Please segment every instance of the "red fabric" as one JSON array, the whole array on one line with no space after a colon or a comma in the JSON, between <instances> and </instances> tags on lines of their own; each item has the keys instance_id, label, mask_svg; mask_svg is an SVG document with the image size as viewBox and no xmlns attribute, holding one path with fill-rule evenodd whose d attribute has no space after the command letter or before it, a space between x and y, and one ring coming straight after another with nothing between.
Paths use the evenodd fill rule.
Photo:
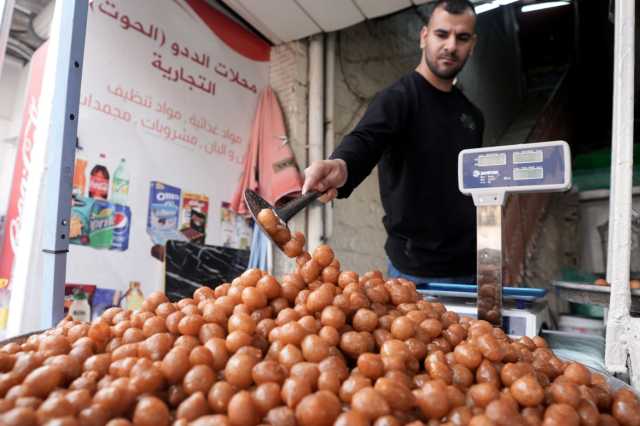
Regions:
<instances>
[{"instance_id":1,"label":"red fabric","mask_svg":"<svg viewBox=\"0 0 640 426\"><path fill-rule=\"evenodd\" d=\"M269 61L271 48L268 43L256 36L250 33L235 22L225 16L203 0L186 0L189 5L203 20L210 29L231 48L240 54L255 61Z\"/></svg>"},{"instance_id":2,"label":"red fabric","mask_svg":"<svg viewBox=\"0 0 640 426\"><path fill-rule=\"evenodd\" d=\"M299 193L302 187L302 179L295 161L293 153L287 139L282 112L277 99L271 88L267 86L260 95L250 138L250 145L245 159L244 172L237 188L230 202L230 208L240 214L247 214L248 212L243 196L245 189L249 188L255 191L268 202L274 206L282 197Z\"/></svg>"}]
</instances>

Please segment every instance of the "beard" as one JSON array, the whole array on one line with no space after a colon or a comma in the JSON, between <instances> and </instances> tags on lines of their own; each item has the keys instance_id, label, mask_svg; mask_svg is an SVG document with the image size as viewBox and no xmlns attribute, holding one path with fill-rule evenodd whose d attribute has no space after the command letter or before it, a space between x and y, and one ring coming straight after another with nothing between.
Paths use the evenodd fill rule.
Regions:
<instances>
[{"instance_id":1,"label":"beard","mask_svg":"<svg viewBox=\"0 0 640 426\"><path fill-rule=\"evenodd\" d=\"M423 54L426 63L432 73L443 80L453 80L459 73L465 65L467 58L461 61L457 55L440 55L433 60L427 53L425 48ZM442 59L447 59L453 61L454 65L450 67L444 67L439 65L437 61Z\"/></svg>"}]
</instances>

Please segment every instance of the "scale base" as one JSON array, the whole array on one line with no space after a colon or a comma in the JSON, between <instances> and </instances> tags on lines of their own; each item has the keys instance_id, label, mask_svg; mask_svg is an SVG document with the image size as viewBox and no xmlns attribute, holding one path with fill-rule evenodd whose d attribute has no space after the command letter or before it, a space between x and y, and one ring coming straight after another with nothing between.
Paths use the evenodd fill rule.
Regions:
<instances>
[{"instance_id":1,"label":"scale base","mask_svg":"<svg viewBox=\"0 0 640 426\"><path fill-rule=\"evenodd\" d=\"M506 334L510 336L525 336L532 337L537 336L542 328L551 328L553 323L548 306L546 301L534 302L528 309L517 309L506 306L502 306L502 327ZM460 315L476 318L477 308L475 304L466 304L447 300L439 299L439 301L445 305L446 309L455 312Z\"/></svg>"}]
</instances>

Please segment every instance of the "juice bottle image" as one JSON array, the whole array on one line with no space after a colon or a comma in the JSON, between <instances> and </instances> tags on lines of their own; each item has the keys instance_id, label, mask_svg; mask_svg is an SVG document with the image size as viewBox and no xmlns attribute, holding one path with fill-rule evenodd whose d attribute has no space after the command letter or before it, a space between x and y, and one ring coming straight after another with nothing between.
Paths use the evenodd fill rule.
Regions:
<instances>
[{"instance_id":1,"label":"juice bottle image","mask_svg":"<svg viewBox=\"0 0 640 426\"><path fill-rule=\"evenodd\" d=\"M93 198L106 200L108 198L109 184L109 180L110 178L108 170L103 164L96 164L91 171L90 175L89 190L89 197ZM100 154L100 161L104 162L106 158L105 154Z\"/></svg>"},{"instance_id":2,"label":"juice bottle image","mask_svg":"<svg viewBox=\"0 0 640 426\"><path fill-rule=\"evenodd\" d=\"M126 166L126 162L124 158L122 158L119 163L113 175L111 197L111 201L115 204L126 205L129 189L129 185L130 179L128 169Z\"/></svg>"},{"instance_id":3,"label":"juice bottle image","mask_svg":"<svg viewBox=\"0 0 640 426\"><path fill-rule=\"evenodd\" d=\"M73 179L72 196L76 199L83 196L85 191L86 185L86 177L85 175L86 171L87 161L81 158L77 158L75 162L74 176Z\"/></svg>"}]
</instances>

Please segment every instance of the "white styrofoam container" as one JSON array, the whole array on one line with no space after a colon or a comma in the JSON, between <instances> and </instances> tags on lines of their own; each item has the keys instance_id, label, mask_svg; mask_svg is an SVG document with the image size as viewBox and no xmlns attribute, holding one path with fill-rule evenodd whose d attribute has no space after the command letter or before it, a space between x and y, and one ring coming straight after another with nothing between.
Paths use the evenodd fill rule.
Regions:
<instances>
[{"instance_id":1,"label":"white styrofoam container","mask_svg":"<svg viewBox=\"0 0 640 426\"><path fill-rule=\"evenodd\" d=\"M602 320L586 318L569 315L562 315L559 317L558 328L561 331L572 332L576 333L603 336L605 327L604 323Z\"/></svg>"}]
</instances>

